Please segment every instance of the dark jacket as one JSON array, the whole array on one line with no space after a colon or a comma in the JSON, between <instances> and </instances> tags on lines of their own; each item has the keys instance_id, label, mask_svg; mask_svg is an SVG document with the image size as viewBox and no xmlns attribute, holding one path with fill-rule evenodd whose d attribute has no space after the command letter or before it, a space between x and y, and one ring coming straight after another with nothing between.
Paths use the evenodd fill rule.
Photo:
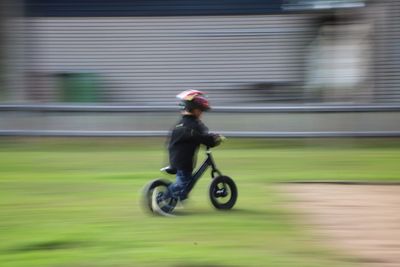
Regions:
<instances>
[{"instance_id":1,"label":"dark jacket","mask_svg":"<svg viewBox=\"0 0 400 267\"><path fill-rule=\"evenodd\" d=\"M194 167L196 153L200 145L201 144L212 147L218 144L214 135L208 133L208 128L197 118L191 115L184 115L172 130L168 146L170 166L176 169L188 171L192 172Z\"/></svg>"}]
</instances>

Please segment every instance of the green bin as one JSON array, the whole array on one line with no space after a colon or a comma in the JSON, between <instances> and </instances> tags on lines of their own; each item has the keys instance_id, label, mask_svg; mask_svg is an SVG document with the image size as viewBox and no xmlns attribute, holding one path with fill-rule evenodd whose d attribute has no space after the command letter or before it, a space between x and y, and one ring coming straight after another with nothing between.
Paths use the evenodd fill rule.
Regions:
<instances>
[{"instance_id":1,"label":"green bin","mask_svg":"<svg viewBox=\"0 0 400 267\"><path fill-rule=\"evenodd\" d=\"M61 93L61 97L63 102L97 102L99 99L99 88L100 84L99 82L98 75L91 73L63 73L58 75L59 87Z\"/></svg>"}]
</instances>

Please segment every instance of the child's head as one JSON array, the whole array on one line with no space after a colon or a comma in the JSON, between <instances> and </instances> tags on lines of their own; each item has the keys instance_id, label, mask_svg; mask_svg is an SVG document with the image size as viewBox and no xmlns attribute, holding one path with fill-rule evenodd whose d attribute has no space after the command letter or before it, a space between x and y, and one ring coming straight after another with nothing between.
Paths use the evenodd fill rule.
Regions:
<instances>
[{"instance_id":1,"label":"child's head","mask_svg":"<svg viewBox=\"0 0 400 267\"><path fill-rule=\"evenodd\" d=\"M177 95L177 96L181 101L181 105L183 110L187 113L189 113L193 115L198 118L201 116L204 111L208 111L210 108L209 102L205 96L203 92L195 90L187 90Z\"/></svg>"}]
</instances>

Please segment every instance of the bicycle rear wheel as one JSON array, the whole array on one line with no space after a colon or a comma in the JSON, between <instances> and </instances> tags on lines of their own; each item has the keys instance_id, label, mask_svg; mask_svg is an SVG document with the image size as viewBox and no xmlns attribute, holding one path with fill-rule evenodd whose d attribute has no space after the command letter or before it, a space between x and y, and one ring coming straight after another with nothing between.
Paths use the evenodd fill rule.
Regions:
<instances>
[{"instance_id":1,"label":"bicycle rear wheel","mask_svg":"<svg viewBox=\"0 0 400 267\"><path fill-rule=\"evenodd\" d=\"M163 201L163 206L159 206L164 212L169 213L176 207L177 201L175 198L163 199L152 199L157 197L157 193L164 193L168 190L168 186L172 183L170 181L163 179L155 179L147 184L142 190L141 205L144 211L152 213L154 212L153 205L155 200L157 205L159 202Z\"/></svg>"}]
</instances>

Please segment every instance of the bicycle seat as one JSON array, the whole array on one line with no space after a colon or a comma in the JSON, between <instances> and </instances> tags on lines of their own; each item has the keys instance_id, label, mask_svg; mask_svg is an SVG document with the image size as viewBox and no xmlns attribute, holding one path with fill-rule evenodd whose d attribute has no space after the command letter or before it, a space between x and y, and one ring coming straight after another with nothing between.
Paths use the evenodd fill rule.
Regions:
<instances>
[{"instance_id":1,"label":"bicycle seat","mask_svg":"<svg viewBox=\"0 0 400 267\"><path fill-rule=\"evenodd\" d=\"M177 173L177 169L174 168L170 166L168 166L161 168L160 171L165 172L169 174L173 175Z\"/></svg>"}]
</instances>

